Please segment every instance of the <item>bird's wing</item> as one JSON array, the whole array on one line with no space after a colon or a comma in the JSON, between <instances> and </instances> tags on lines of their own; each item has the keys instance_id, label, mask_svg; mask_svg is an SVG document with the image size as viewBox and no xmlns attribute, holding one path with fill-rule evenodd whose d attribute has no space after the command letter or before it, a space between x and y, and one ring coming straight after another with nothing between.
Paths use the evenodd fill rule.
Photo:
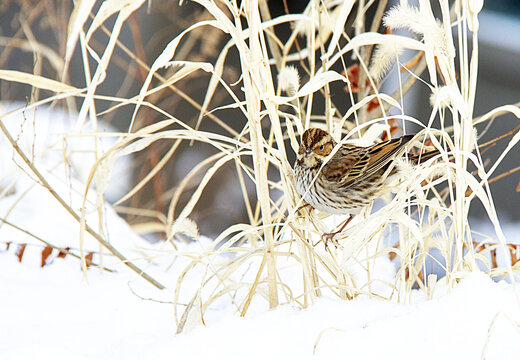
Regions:
<instances>
[{"instance_id":1,"label":"bird's wing","mask_svg":"<svg viewBox=\"0 0 520 360\"><path fill-rule=\"evenodd\" d=\"M343 146L323 169L325 175L327 180L336 182L340 186L347 187L364 180L374 174L388 164L399 151L404 148L404 145L414 137L411 135L405 135L405 136L387 141L368 147L354 147L350 145L347 147Z\"/></svg>"},{"instance_id":2,"label":"bird's wing","mask_svg":"<svg viewBox=\"0 0 520 360\"><path fill-rule=\"evenodd\" d=\"M355 180L364 174L369 164L368 148L354 146L347 144L343 145L322 169L322 173L328 181L340 185Z\"/></svg>"}]
</instances>

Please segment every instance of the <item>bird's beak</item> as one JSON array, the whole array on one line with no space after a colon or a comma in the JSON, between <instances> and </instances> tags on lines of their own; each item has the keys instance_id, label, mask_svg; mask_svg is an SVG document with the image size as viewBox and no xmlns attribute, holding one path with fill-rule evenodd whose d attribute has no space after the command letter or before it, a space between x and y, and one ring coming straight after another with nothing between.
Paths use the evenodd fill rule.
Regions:
<instances>
[{"instance_id":1,"label":"bird's beak","mask_svg":"<svg viewBox=\"0 0 520 360\"><path fill-rule=\"evenodd\" d=\"M310 147L306 149L305 152L305 156L309 156L311 152L311 148Z\"/></svg>"}]
</instances>

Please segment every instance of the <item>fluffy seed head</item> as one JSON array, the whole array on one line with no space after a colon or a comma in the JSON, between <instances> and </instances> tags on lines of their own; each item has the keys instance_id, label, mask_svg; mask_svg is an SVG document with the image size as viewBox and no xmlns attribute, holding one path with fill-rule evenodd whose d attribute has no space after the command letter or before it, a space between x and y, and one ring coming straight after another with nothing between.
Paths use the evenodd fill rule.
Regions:
<instances>
[{"instance_id":1,"label":"fluffy seed head","mask_svg":"<svg viewBox=\"0 0 520 360\"><path fill-rule=\"evenodd\" d=\"M300 79L298 71L294 66L289 65L281 69L280 73L278 75L278 80L279 86L281 90L286 92L290 96L295 96L300 86Z\"/></svg>"},{"instance_id":2,"label":"fluffy seed head","mask_svg":"<svg viewBox=\"0 0 520 360\"><path fill-rule=\"evenodd\" d=\"M401 55L404 50L400 44L394 41L388 41L388 42L378 45L372 57L369 70L370 74L375 81L379 81L389 69L396 59Z\"/></svg>"}]
</instances>

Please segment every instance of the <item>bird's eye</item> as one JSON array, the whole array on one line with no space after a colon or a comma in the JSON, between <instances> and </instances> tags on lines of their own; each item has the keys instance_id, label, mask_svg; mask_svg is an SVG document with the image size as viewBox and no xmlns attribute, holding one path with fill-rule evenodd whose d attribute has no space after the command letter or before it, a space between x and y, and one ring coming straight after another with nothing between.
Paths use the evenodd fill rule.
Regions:
<instances>
[{"instance_id":1,"label":"bird's eye","mask_svg":"<svg viewBox=\"0 0 520 360\"><path fill-rule=\"evenodd\" d=\"M322 150L324 150L324 145L322 144L319 149Z\"/></svg>"}]
</instances>

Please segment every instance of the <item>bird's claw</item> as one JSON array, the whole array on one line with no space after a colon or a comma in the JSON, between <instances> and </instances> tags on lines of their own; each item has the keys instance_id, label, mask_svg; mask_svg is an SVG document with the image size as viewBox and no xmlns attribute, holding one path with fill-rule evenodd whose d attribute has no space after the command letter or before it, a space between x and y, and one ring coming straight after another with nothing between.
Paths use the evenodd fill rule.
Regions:
<instances>
[{"instance_id":1,"label":"bird's claw","mask_svg":"<svg viewBox=\"0 0 520 360\"><path fill-rule=\"evenodd\" d=\"M324 242L325 248L329 247L328 246L328 242L331 241L331 242L333 241L334 245L337 246L335 240L334 242L333 240L335 235L339 232L333 232L331 233L326 233L322 234L322 239Z\"/></svg>"}]
</instances>

